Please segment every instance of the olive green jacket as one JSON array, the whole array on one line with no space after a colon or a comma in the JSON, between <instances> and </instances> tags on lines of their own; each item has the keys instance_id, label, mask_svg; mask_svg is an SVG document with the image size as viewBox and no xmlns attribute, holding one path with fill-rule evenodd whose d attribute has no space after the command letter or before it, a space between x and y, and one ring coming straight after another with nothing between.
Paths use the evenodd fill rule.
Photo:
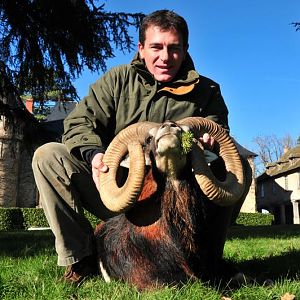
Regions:
<instances>
[{"instance_id":1,"label":"olive green jacket","mask_svg":"<svg viewBox=\"0 0 300 300\"><path fill-rule=\"evenodd\" d=\"M151 121L161 123L166 120L176 121L189 116L199 116L208 118L228 129L228 111L221 94L219 85L213 81L198 74L194 69L193 62L188 54L187 57L177 75L172 82L162 83L155 80L145 67L144 62L140 60L137 53L131 64L114 67L93 84L90 87L88 96L84 97L64 121L64 131L63 140L69 151L78 158L82 160L82 153L88 149L98 148L104 151L110 142L117 133L129 125L141 121Z\"/></svg>"}]
</instances>

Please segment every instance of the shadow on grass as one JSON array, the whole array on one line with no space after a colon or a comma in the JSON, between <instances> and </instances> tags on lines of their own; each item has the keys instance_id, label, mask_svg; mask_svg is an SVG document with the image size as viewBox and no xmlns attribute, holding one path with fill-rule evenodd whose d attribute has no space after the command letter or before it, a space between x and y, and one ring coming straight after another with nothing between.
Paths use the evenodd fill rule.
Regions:
<instances>
[{"instance_id":1,"label":"shadow on grass","mask_svg":"<svg viewBox=\"0 0 300 300\"><path fill-rule=\"evenodd\" d=\"M0 231L0 256L14 257L14 258L27 256L33 256L38 255L42 253L55 253L54 244L54 236L50 230L46 230L44 231L12 231L10 232Z\"/></svg>"},{"instance_id":2,"label":"shadow on grass","mask_svg":"<svg viewBox=\"0 0 300 300\"><path fill-rule=\"evenodd\" d=\"M282 279L299 280L300 276L300 251L291 250L291 251L278 256L273 256L266 258L246 260L234 264L244 273L254 279L257 283L262 284L268 279L275 281L281 280Z\"/></svg>"},{"instance_id":3,"label":"shadow on grass","mask_svg":"<svg viewBox=\"0 0 300 300\"><path fill-rule=\"evenodd\" d=\"M273 225L271 226L232 226L229 231L227 239L232 239L237 238L241 239L254 238L279 238L281 239L295 237L300 237L300 225Z\"/></svg>"},{"instance_id":4,"label":"shadow on grass","mask_svg":"<svg viewBox=\"0 0 300 300\"><path fill-rule=\"evenodd\" d=\"M272 279L274 282L283 278L292 280L299 279L300 273L300 251L292 250L277 256L272 256L265 258L258 258L236 262L228 261L248 276L254 278L257 283L261 284L267 279ZM54 237L51 230L45 231L26 231L0 232L0 256L5 257L22 258L46 253L55 255L54 242ZM244 239L251 237L273 237L282 239L292 237L300 237L300 226L296 225L291 225L287 226L270 226L242 227L240 226L232 227L229 234L229 239L239 238Z\"/></svg>"}]
</instances>

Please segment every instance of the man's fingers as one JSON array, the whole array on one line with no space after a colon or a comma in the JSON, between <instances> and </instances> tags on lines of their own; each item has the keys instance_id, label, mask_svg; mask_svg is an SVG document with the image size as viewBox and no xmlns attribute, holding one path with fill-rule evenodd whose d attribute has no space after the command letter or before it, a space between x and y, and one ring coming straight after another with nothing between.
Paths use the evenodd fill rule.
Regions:
<instances>
[{"instance_id":1,"label":"man's fingers","mask_svg":"<svg viewBox=\"0 0 300 300\"><path fill-rule=\"evenodd\" d=\"M210 149L212 149L214 145L215 140L214 139L210 134L206 133L204 133L202 137L201 136L200 140L203 144L205 148Z\"/></svg>"},{"instance_id":2,"label":"man's fingers","mask_svg":"<svg viewBox=\"0 0 300 300\"><path fill-rule=\"evenodd\" d=\"M203 142L207 144L208 143L209 143L211 138L209 134L208 133L204 133L202 138Z\"/></svg>"},{"instance_id":3,"label":"man's fingers","mask_svg":"<svg viewBox=\"0 0 300 300\"><path fill-rule=\"evenodd\" d=\"M102 163L98 169L100 172L104 173L108 171L108 166L103 163Z\"/></svg>"},{"instance_id":4,"label":"man's fingers","mask_svg":"<svg viewBox=\"0 0 300 300\"><path fill-rule=\"evenodd\" d=\"M104 154L103 153L99 153L95 155L92 161L92 168L104 173L108 171L108 167L105 163L104 165L103 158ZM98 175L99 177L99 174Z\"/></svg>"}]
</instances>

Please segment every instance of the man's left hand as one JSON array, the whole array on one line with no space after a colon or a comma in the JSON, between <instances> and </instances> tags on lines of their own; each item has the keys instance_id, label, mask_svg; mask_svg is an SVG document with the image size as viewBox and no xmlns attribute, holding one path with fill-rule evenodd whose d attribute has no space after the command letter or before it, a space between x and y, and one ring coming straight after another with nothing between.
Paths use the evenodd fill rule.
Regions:
<instances>
[{"instance_id":1,"label":"man's left hand","mask_svg":"<svg viewBox=\"0 0 300 300\"><path fill-rule=\"evenodd\" d=\"M213 149L215 141L213 137L209 134L208 133L204 133L202 137L200 137L200 140L202 144L204 147L204 149L211 150Z\"/></svg>"}]
</instances>

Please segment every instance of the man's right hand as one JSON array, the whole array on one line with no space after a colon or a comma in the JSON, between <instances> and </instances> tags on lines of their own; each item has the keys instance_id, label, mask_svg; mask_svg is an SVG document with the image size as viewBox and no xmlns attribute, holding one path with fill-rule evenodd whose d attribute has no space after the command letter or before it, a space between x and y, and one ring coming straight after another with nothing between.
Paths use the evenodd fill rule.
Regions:
<instances>
[{"instance_id":1,"label":"man's right hand","mask_svg":"<svg viewBox=\"0 0 300 300\"><path fill-rule=\"evenodd\" d=\"M92 177L97 188L99 191L99 180L100 172L104 173L108 171L108 166L103 163L103 159L104 155L103 153L97 153L93 158L91 163L92 167Z\"/></svg>"}]
</instances>

